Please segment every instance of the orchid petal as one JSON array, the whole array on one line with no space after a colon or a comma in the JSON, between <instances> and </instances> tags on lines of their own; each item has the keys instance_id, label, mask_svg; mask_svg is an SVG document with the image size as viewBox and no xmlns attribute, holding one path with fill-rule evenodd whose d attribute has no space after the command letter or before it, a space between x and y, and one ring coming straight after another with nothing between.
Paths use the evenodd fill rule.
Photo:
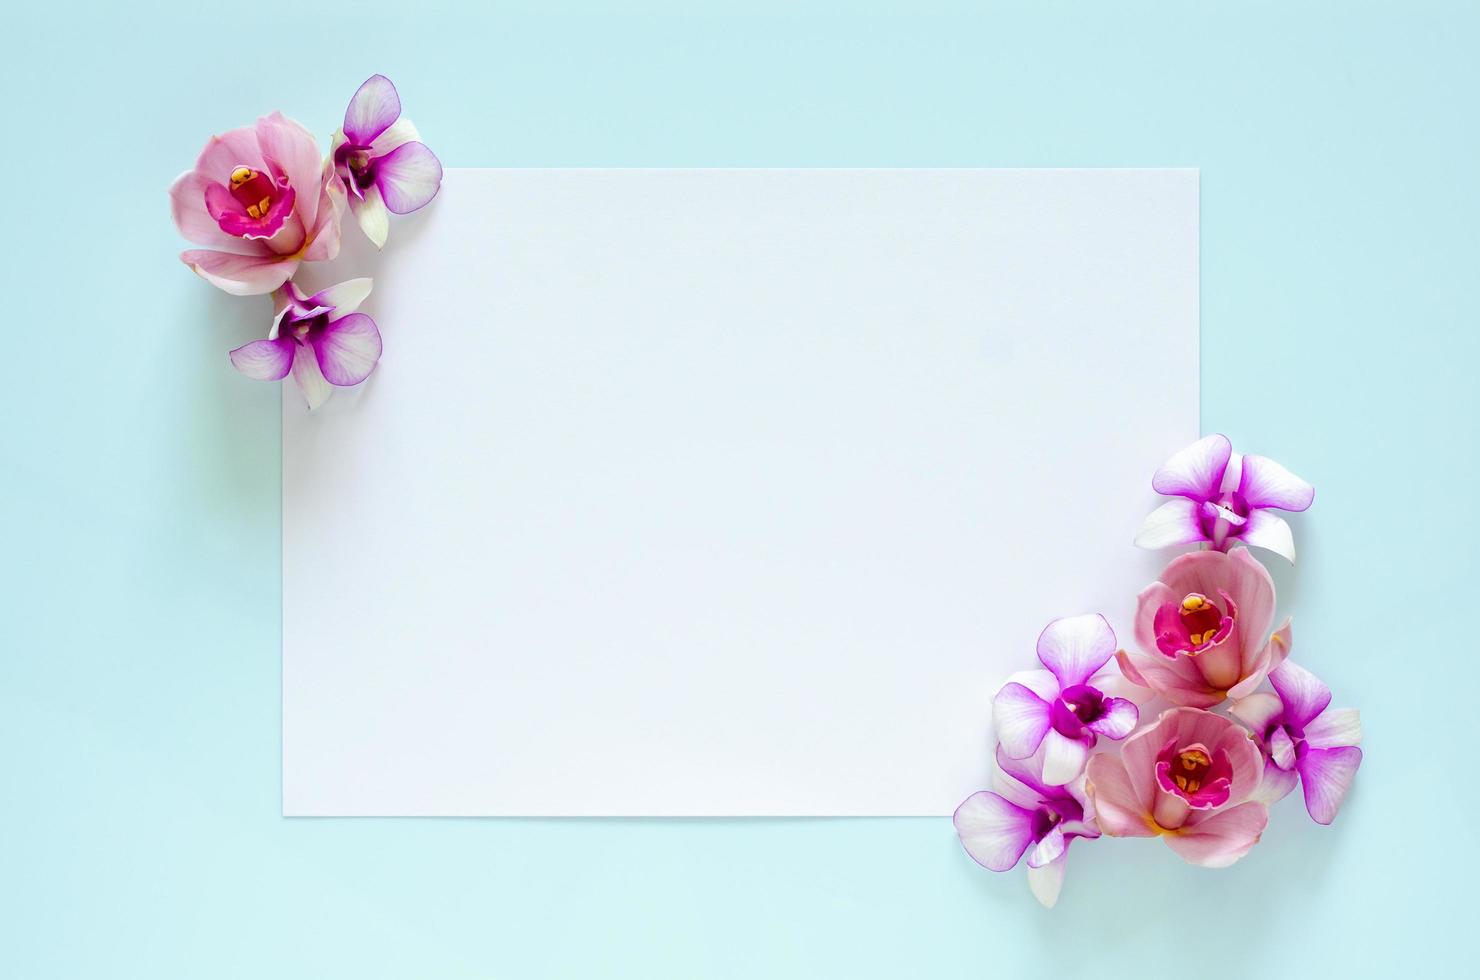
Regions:
<instances>
[{"instance_id":1,"label":"orchid petal","mask_svg":"<svg viewBox=\"0 0 1480 980\"><path fill-rule=\"evenodd\" d=\"M1166 461L1153 477L1152 486L1158 493L1185 497L1199 501L1211 500L1219 493L1232 452L1231 442L1220 433L1206 437L1179 451Z\"/></svg>"},{"instance_id":2,"label":"orchid petal","mask_svg":"<svg viewBox=\"0 0 1480 980\"><path fill-rule=\"evenodd\" d=\"M368 146L397 120L401 112L401 105L397 90L391 81L383 75L374 74L356 90L346 110L342 129L347 138L358 146Z\"/></svg>"},{"instance_id":3,"label":"orchid petal","mask_svg":"<svg viewBox=\"0 0 1480 980\"><path fill-rule=\"evenodd\" d=\"M1327 825L1333 822L1343 800L1350 788L1362 758L1361 750L1353 746L1308 750L1297 765L1299 771L1307 809L1311 817L1320 824Z\"/></svg>"},{"instance_id":4,"label":"orchid petal","mask_svg":"<svg viewBox=\"0 0 1480 980\"><path fill-rule=\"evenodd\" d=\"M230 351L229 357L236 370L247 377L263 381L277 381L287 376L293 365L295 344L290 338L257 340Z\"/></svg>"},{"instance_id":5,"label":"orchid petal","mask_svg":"<svg viewBox=\"0 0 1480 980\"><path fill-rule=\"evenodd\" d=\"M1254 794L1249 797L1250 801L1271 805L1287 796L1300 782L1299 774L1295 769L1285 770L1280 768L1271 760L1266 760L1262 778Z\"/></svg>"},{"instance_id":6,"label":"orchid petal","mask_svg":"<svg viewBox=\"0 0 1480 980\"><path fill-rule=\"evenodd\" d=\"M1268 746L1271 759L1279 769L1288 770L1294 766L1296 752L1295 746L1285 728L1281 726L1274 731L1270 737Z\"/></svg>"},{"instance_id":7,"label":"orchid petal","mask_svg":"<svg viewBox=\"0 0 1480 980\"><path fill-rule=\"evenodd\" d=\"M297 196L296 211L305 231L315 225L320 204L318 192L322 181L323 165L317 140L303 125L276 111L257 120L255 129L265 162L277 165L288 178L290 186Z\"/></svg>"},{"instance_id":8,"label":"orchid petal","mask_svg":"<svg viewBox=\"0 0 1480 980\"><path fill-rule=\"evenodd\" d=\"M1247 545L1263 548L1280 555L1293 564L1297 558L1293 536L1289 523L1267 510L1254 510L1250 514L1246 525L1239 534L1239 539Z\"/></svg>"},{"instance_id":9,"label":"orchid petal","mask_svg":"<svg viewBox=\"0 0 1480 980\"><path fill-rule=\"evenodd\" d=\"M1040 867L1055 860L1063 855L1067 847L1067 843L1062 826L1056 825L1027 851L1027 864L1029 868Z\"/></svg>"},{"instance_id":10,"label":"orchid petal","mask_svg":"<svg viewBox=\"0 0 1480 980\"><path fill-rule=\"evenodd\" d=\"M1039 867L1029 867L1027 873L1028 882L1031 892L1044 908L1053 908L1059 898L1065 874L1067 859L1066 851L1052 861Z\"/></svg>"},{"instance_id":11,"label":"orchid petal","mask_svg":"<svg viewBox=\"0 0 1480 980\"><path fill-rule=\"evenodd\" d=\"M1305 726L1305 737L1307 745L1314 749L1331 748L1360 745L1362 738L1359 710L1351 708L1328 709L1319 715L1316 719Z\"/></svg>"},{"instance_id":12,"label":"orchid petal","mask_svg":"<svg viewBox=\"0 0 1480 980\"><path fill-rule=\"evenodd\" d=\"M1284 705L1286 723L1300 731L1318 716L1330 703L1331 695L1330 689L1313 674L1288 659L1277 669L1270 673L1269 678Z\"/></svg>"},{"instance_id":13,"label":"orchid petal","mask_svg":"<svg viewBox=\"0 0 1480 980\"><path fill-rule=\"evenodd\" d=\"M205 204L205 197L211 187L223 187L197 170L181 174L169 190L172 217L181 236L195 244L237 254L261 255L261 246L225 232L216 219L211 216Z\"/></svg>"},{"instance_id":14,"label":"orchid petal","mask_svg":"<svg viewBox=\"0 0 1480 980\"><path fill-rule=\"evenodd\" d=\"M1140 548L1157 549L1202 541L1206 539L1199 516L1200 505L1195 501L1179 497L1163 504L1149 514L1135 535L1134 544Z\"/></svg>"},{"instance_id":15,"label":"orchid petal","mask_svg":"<svg viewBox=\"0 0 1480 980\"><path fill-rule=\"evenodd\" d=\"M1056 619L1043 630L1037 642L1037 654L1039 659L1056 677L1062 689L1082 684L1109 661L1116 651L1116 637L1105 618L1098 613Z\"/></svg>"},{"instance_id":16,"label":"orchid petal","mask_svg":"<svg viewBox=\"0 0 1480 980\"><path fill-rule=\"evenodd\" d=\"M225 183L236 168L243 166L256 170L266 170L256 128L248 126L210 137L197 159L195 170L204 174L216 182Z\"/></svg>"},{"instance_id":17,"label":"orchid petal","mask_svg":"<svg viewBox=\"0 0 1480 980\"><path fill-rule=\"evenodd\" d=\"M1148 822L1149 817L1121 760L1109 753L1097 753L1088 762L1086 783L1088 794L1093 801L1098 825L1104 834L1117 837L1154 837L1158 831Z\"/></svg>"},{"instance_id":18,"label":"orchid petal","mask_svg":"<svg viewBox=\"0 0 1480 980\"><path fill-rule=\"evenodd\" d=\"M1014 867L1032 842L1033 812L1013 804L990 791L979 791L966 799L954 812L953 823L965 850L980 865L994 871L1006 871Z\"/></svg>"},{"instance_id":19,"label":"orchid petal","mask_svg":"<svg viewBox=\"0 0 1480 980\"><path fill-rule=\"evenodd\" d=\"M1032 755L1038 748L1051 726L1050 705L1023 684L1009 683L1002 688L993 700L993 722L997 737L1008 756L1020 759Z\"/></svg>"},{"instance_id":20,"label":"orchid petal","mask_svg":"<svg viewBox=\"0 0 1480 980\"><path fill-rule=\"evenodd\" d=\"M345 203L345 193L341 182L333 177L332 171L326 171L320 194L317 217L304 249L303 258L308 261L328 261L338 256L341 242L340 222Z\"/></svg>"},{"instance_id":21,"label":"orchid petal","mask_svg":"<svg viewBox=\"0 0 1480 980\"><path fill-rule=\"evenodd\" d=\"M409 142L420 141L420 136L416 128L411 121L403 116L388 128L370 144L368 149L372 157L382 156L401 145Z\"/></svg>"},{"instance_id":22,"label":"orchid petal","mask_svg":"<svg viewBox=\"0 0 1480 980\"><path fill-rule=\"evenodd\" d=\"M363 198L350 198L349 206L364 234L379 248L383 248L388 236L389 222L389 214L378 187L373 185L366 190Z\"/></svg>"},{"instance_id":23,"label":"orchid petal","mask_svg":"<svg viewBox=\"0 0 1480 980\"><path fill-rule=\"evenodd\" d=\"M352 314L330 322L311 341L324 377L329 383L338 386L348 386L362 383L373 370L382 352L382 341L374 320L361 312Z\"/></svg>"},{"instance_id":24,"label":"orchid petal","mask_svg":"<svg viewBox=\"0 0 1480 980\"><path fill-rule=\"evenodd\" d=\"M1027 688L1039 697L1045 701L1051 702L1059 696L1060 688L1058 681L1050 671L1042 668L1016 671L1007 677L1002 686L1012 683L1018 683Z\"/></svg>"},{"instance_id":25,"label":"orchid petal","mask_svg":"<svg viewBox=\"0 0 1480 980\"><path fill-rule=\"evenodd\" d=\"M387 207L393 213L404 214L416 211L430 202L439 191L443 173L439 160L426 145L417 141L403 144L384 156L376 159L375 180Z\"/></svg>"},{"instance_id":26,"label":"orchid petal","mask_svg":"<svg viewBox=\"0 0 1480 980\"><path fill-rule=\"evenodd\" d=\"M1045 785L1042 778L1043 754L1041 749L1026 758L1016 759L1009 756L1000 745L996 748L995 757L999 771L996 775L1004 778L999 782L994 781L994 786L1000 786L999 792L1011 801L1030 808L1037 806L1042 800L1053 797L1057 791Z\"/></svg>"},{"instance_id":27,"label":"orchid petal","mask_svg":"<svg viewBox=\"0 0 1480 980\"><path fill-rule=\"evenodd\" d=\"M303 305L309 308L318 308L334 312L341 317L356 312L361 303L367 298L373 288L373 278L363 277L345 281L317 292L303 301ZM312 314L299 313L299 317L305 317Z\"/></svg>"},{"instance_id":28,"label":"orchid petal","mask_svg":"<svg viewBox=\"0 0 1480 980\"><path fill-rule=\"evenodd\" d=\"M1168 846L1190 864L1213 868L1227 867L1246 854L1259 840L1268 820L1268 813L1265 805L1255 802L1246 802L1231 808L1217 812L1206 818L1184 826L1176 832L1164 835Z\"/></svg>"},{"instance_id":29,"label":"orchid petal","mask_svg":"<svg viewBox=\"0 0 1480 980\"><path fill-rule=\"evenodd\" d=\"M1296 476L1277 462L1262 456L1245 455L1237 491L1251 508L1274 508L1290 512L1303 512L1311 506L1315 491L1311 484Z\"/></svg>"},{"instance_id":30,"label":"orchid petal","mask_svg":"<svg viewBox=\"0 0 1480 980\"><path fill-rule=\"evenodd\" d=\"M292 374L307 402L310 410L316 409L322 405L332 393L333 389L323 376L315 353L308 346L296 346L292 370Z\"/></svg>"},{"instance_id":31,"label":"orchid petal","mask_svg":"<svg viewBox=\"0 0 1480 980\"><path fill-rule=\"evenodd\" d=\"M1139 719L1139 710L1135 703L1127 699L1113 697L1104 699L1103 706L1104 712L1101 717L1091 722L1087 726L1092 732L1113 740L1123 739L1133 731Z\"/></svg>"},{"instance_id":32,"label":"orchid petal","mask_svg":"<svg viewBox=\"0 0 1480 980\"><path fill-rule=\"evenodd\" d=\"M1229 713L1241 722L1257 735L1262 735L1270 723L1280 716L1283 710L1282 704L1275 694L1268 692L1258 692L1238 700L1229 707Z\"/></svg>"},{"instance_id":33,"label":"orchid petal","mask_svg":"<svg viewBox=\"0 0 1480 980\"><path fill-rule=\"evenodd\" d=\"M1044 753L1043 780L1047 786L1059 786L1069 783L1082 773L1089 753L1089 746L1085 741L1065 736L1051 727L1043 738Z\"/></svg>"},{"instance_id":34,"label":"orchid petal","mask_svg":"<svg viewBox=\"0 0 1480 980\"><path fill-rule=\"evenodd\" d=\"M298 260L275 255L245 255L202 249L182 252L180 259L203 279L232 295L255 295L269 293L281 286L297 270Z\"/></svg>"}]
</instances>

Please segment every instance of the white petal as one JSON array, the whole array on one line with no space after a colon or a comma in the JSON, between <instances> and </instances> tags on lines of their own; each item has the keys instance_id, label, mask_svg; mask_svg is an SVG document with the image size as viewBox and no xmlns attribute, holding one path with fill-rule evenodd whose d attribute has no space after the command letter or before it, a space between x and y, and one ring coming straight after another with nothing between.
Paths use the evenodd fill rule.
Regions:
<instances>
[{"instance_id":1,"label":"white petal","mask_svg":"<svg viewBox=\"0 0 1480 980\"><path fill-rule=\"evenodd\" d=\"M366 190L363 201L350 194L350 206L363 232L379 248L383 248L387 238L389 226L388 212L378 188L373 186Z\"/></svg>"},{"instance_id":2,"label":"white petal","mask_svg":"<svg viewBox=\"0 0 1480 980\"><path fill-rule=\"evenodd\" d=\"M1040 867L1029 867L1027 873L1028 882L1031 892L1044 908L1053 908L1059 898L1066 870L1067 850L1053 861Z\"/></svg>"},{"instance_id":3,"label":"white petal","mask_svg":"<svg viewBox=\"0 0 1480 980\"><path fill-rule=\"evenodd\" d=\"M1077 739L1071 739L1050 728L1043 737L1044 755L1043 782L1050 787L1069 783L1081 774L1088 756L1088 745Z\"/></svg>"},{"instance_id":4,"label":"white petal","mask_svg":"<svg viewBox=\"0 0 1480 980\"><path fill-rule=\"evenodd\" d=\"M1250 513L1246 525L1239 533L1239 539L1247 545L1260 547L1278 554L1291 563L1295 562L1296 552L1291 529L1287 522L1268 510L1255 510Z\"/></svg>"},{"instance_id":5,"label":"white petal","mask_svg":"<svg viewBox=\"0 0 1480 980\"><path fill-rule=\"evenodd\" d=\"M1180 497L1162 504L1147 517L1135 536L1134 544L1141 548L1155 549L1193 543L1205 539L1198 516L1200 504L1192 500Z\"/></svg>"}]
</instances>

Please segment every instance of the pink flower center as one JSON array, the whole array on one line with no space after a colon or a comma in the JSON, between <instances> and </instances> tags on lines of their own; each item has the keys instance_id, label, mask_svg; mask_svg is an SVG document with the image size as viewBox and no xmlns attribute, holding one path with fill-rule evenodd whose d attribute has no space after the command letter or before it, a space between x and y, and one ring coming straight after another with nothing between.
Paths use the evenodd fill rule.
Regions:
<instances>
[{"instance_id":1,"label":"pink flower center","mask_svg":"<svg viewBox=\"0 0 1480 980\"><path fill-rule=\"evenodd\" d=\"M1195 648L1214 639L1223 619L1223 614L1216 604L1200 593L1189 593L1181 602L1178 610L1183 626L1187 629L1188 639Z\"/></svg>"},{"instance_id":2,"label":"pink flower center","mask_svg":"<svg viewBox=\"0 0 1480 980\"><path fill-rule=\"evenodd\" d=\"M277 190L271 178L262 172L240 165L230 175L229 191L232 197L245 208L249 216L255 219L261 219L267 214L277 195Z\"/></svg>"}]
</instances>

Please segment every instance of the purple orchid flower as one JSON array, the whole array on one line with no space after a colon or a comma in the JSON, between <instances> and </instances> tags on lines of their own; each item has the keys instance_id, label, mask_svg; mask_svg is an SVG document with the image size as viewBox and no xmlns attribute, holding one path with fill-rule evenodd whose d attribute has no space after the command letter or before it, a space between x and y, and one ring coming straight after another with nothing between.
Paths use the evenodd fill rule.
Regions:
<instances>
[{"instance_id":1,"label":"purple orchid flower","mask_svg":"<svg viewBox=\"0 0 1480 980\"><path fill-rule=\"evenodd\" d=\"M443 170L437 157L419 139L418 133L409 120L402 118L400 98L393 84L384 75L375 74L359 87L347 108L342 129L332 138L331 155L334 171L346 188L349 205L365 234L380 248L384 246L388 233L388 213L407 214L428 204L439 191Z\"/></svg>"},{"instance_id":2,"label":"purple orchid flower","mask_svg":"<svg viewBox=\"0 0 1480 980\"><path fill-rule=\"evenodd\" d=\"M229 352L232 364L241 373L256 380L277 381L292 373L312 410L326 401L335 386L351 386L363 382L375 368L382 351L382 341L373 318L356 310L372 290L372 279L362 278L343 282L306 297L291 280L274 293L277 311L267 339L254 341Z\"/></svg>"},{"instance_id":3,"label":"purple orchid flower","mask_svg":"<svg viewBox=\"0 0 1480 980\"><path fill-rule=\"evenodd\" d=\"M1136 535L1135 544L1149 549L1207 541L1215 550L1228 551L1236 541L1274 551L1293 563L1296 555L1290 525L1270 511L1303 512L1312 505L1314 488L1279 464L1262 456L1233 454L1230 441L1220 433L1206 437L1174 454L1153 476L1153 488L1160 494L1179 497L1160 506L1149 515Z\"/></svg>"},{"instance_id":4,"label":"purple orchid flower","mask_svg":"<svg viewBox=\"0 0 1480 980\"><path fill-rule=\"evenodd\" d=\"M1237 702L1229 711L1252 730L1265 754L1265 770L1258 796L1270 804L1291 792L1297 782L1302 786L1307 810L1313 819L1324 826L1333 822L1362 760L1360 718L1357 709L1330 709L1331 690L1310 672L1287 659L1269 678L1277 693L1259 692Z\"/></svg>"},{"instance_id":5,"label":"purple orchid flower","mask_svg":"<svg viewBox=\"0 0 1480 980\"><path fill-rule=\"evenodd\" d=\"M1104 688L1115 679L1092 677L1116 653L1116 636L1102 615L1090 614L1054 620L1044 629L1037 642L1038 659L1048 670L1025 671L1014 676L998 693L993 701L994 722L1000 744L1009 758L1023 759L1044 748L1043 781L1049 785L1064 785L1079 775L1099 734L1116 741L1129 735L1139 720L1138 706L1126 698L1106 696Z\"/></svg>"},{"instance_id":6,"label":"purple orchid flower","mask_svg":"<svg viewBox=\"0 0 1480 980\"><path fill-rule=\"evenodd\" d=\"M1057 901L1065 872L1068 846L1076 836L1091 839L1101 836L1081 778L1070 785L1052 786L1042 779L1043 751L1024 761L1010 758L999 748L997 754L998 771L994 779L995 791L980 791L969 796L955 811L953 822L965 850L974 861L990 870L1000 872L1012 869L1026 853L1030 889L1042 905L1051 908Z\"/></svg>"}]
</instances>

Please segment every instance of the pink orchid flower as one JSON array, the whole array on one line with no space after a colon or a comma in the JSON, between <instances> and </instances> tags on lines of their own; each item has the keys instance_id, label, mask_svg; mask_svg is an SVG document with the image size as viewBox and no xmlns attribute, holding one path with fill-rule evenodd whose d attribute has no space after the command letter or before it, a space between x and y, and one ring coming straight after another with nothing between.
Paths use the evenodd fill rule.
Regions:
<instances>
[{"instance_id":1,"label":"pink orchid flower","mask_svg":"<svg viewBox=\"0 0 1480 980\"><path fill-rule=\"evenodd\" d=\"M366 80L355 93L347 109L342 129L335 134L331 147L331 158L335 173L348 193L349 205L361 227L378 248L384 246L388 233L388 213L406 214L422 208L438 194L443 172L438 158L419 139L415 126L401 116L401 103L396 89L387 77L377 74Z\"/></svg>"},{"instance_id":2,"label":"pink orchid flower","mask_svg":"<svg viewBox=\"0 0 1480 980\"><path fill-rule=\"evenodd\" d=\"M1271 511L1303 512L1312 505L1315 488L1274 461L1255 455L1236 456L1227 437L1215 433L1174 454L1153 476L1153 487L1158 493L1179 497L1152 511L1137 534L1135 544L1149 549L1207 541L1216 550L1226 551L1237 541L1274 551L1293 563L1296 554L1290 526Z\"/></svg>"},{"instance_id":3,"label":"pink orchid flower","mask_svg":"<svg viewBox=\"0 0 1480 980\"><path fill-rule=\"evenodd\" d=\"M1124 739L1134 728L1139 718L1138 707L1128 699L1104 695L1104 688L1114 679L1093 677L1116 653L1116 636L1102 615L1091 614L1054 620L1044 629L1037 642L1037 656L1047 670L1026 671L1016 675L994 697L993 718L999 742L1009 758L1023 759L1044 748L1043 781L1050 785L1064 785L1079 775L1099 735L1114 740Z\"/></svg>"},{"instance_id":4,"label":"pink orchid flower","mask_svg":"<svg viewBox=\"0 0 1480 980\"><path fill-rule=\"evenodd\" d=\"M1188 863L1209 867L1226 867L1242 857L1258 841L1267 823L1267 806L1252 798L1258 789L1262 772L1262 755L1247 732L1227 718L1196 708L1169 708L1155 723L1125 741L1119 757L1104 752L1091 757L1087 769L1087 789L1101 832L1116 837L1160 837Z\"/></svg>"},{"instance_id":5,"label":"pink orchid flower","mask_svg":"<svg viewBox=\"0 0 1480 980\"><path fill-rule=\"evenodd\" d=\"M231 362L240 373L257 380L276 381L292 373L311 410L326 402L335 386L351 386L363 382L375 368L382 351L382 341L373 318L356 311L371 291L372 279L362 278L340 283L307 297L290 281L275 293L277 312L267 339L251 342L230 352Z\"/></svg>"},{"instance_id":6,"label":"pink orchid flower","mask_svg":"<svg viewBox=\"0 0 1480 980\"><path fill-rule=\"evenodd\" d=\"M1233 552L1203 551L1180 555L1139 595L1134 627L1137 643L1145 653L1132 656L1123 650L1116 654L1121 671L1130 682L1154 690L1174 704L1208 708L1229 697L1240 698L1252 694L1270 670L1279 665L1288 654L1292 638L1289 619L1271 635L1275 608L1275 589L1267 570L1244 548Z\"/></svg>"},{"instance_id":7,"label":"pink orchid flower","mask_svg":"<svg viewBox=\"0 0 1480 980\"><path fill-rule=\"evenodd\" d=\"M183 237L206 248L182 252L181 260L208 282L236 296L271 293L294 275L301 262L330 260L337 255L340 243L339 223L344 201L343 189L323 162L313 136L302 125L275 112L252 125L210 138L193 168L176 179L170 190L172 216Z\"/></svg>"},{"instance_id":8,"label":"pink orchid flower","mask_svg":"<svg viewBox=\"0 0 1480 980\"><path fill-rule=\"evenodd\" d=\"M1310 672L1288 660L1269 675L1276 693L1258 692L1230 706L1231 713L1251 728L1266 757L1261 797L1270 803L1286 796L1298 782L1302 786L1307 810L1315 821L1326 826L1333 822L1362 760L1360 718L1357 709L1330 709L1331 690Z\"/></svg>"},{"instance_id":9,"label":"pink orchid flower","mask_svg":"<svg viewBox=\"0 0 1480 980\"><path fill-rule=\"evenodd\" d=\"M980 791L967 798L954 813L953 822L964 848L974 861L990 870L1001 872L1014 868L1026 852L1030 889L1043 906L1052 908L1058 899L1065 871L1068 846L1076 836L1091 839L1101 836L1082 779L1065 786L1049 786L1042 778L1043 752L1021 761L1007 757L999 747L994 785L997 791Z\"/></svg>"}]
</instances>

